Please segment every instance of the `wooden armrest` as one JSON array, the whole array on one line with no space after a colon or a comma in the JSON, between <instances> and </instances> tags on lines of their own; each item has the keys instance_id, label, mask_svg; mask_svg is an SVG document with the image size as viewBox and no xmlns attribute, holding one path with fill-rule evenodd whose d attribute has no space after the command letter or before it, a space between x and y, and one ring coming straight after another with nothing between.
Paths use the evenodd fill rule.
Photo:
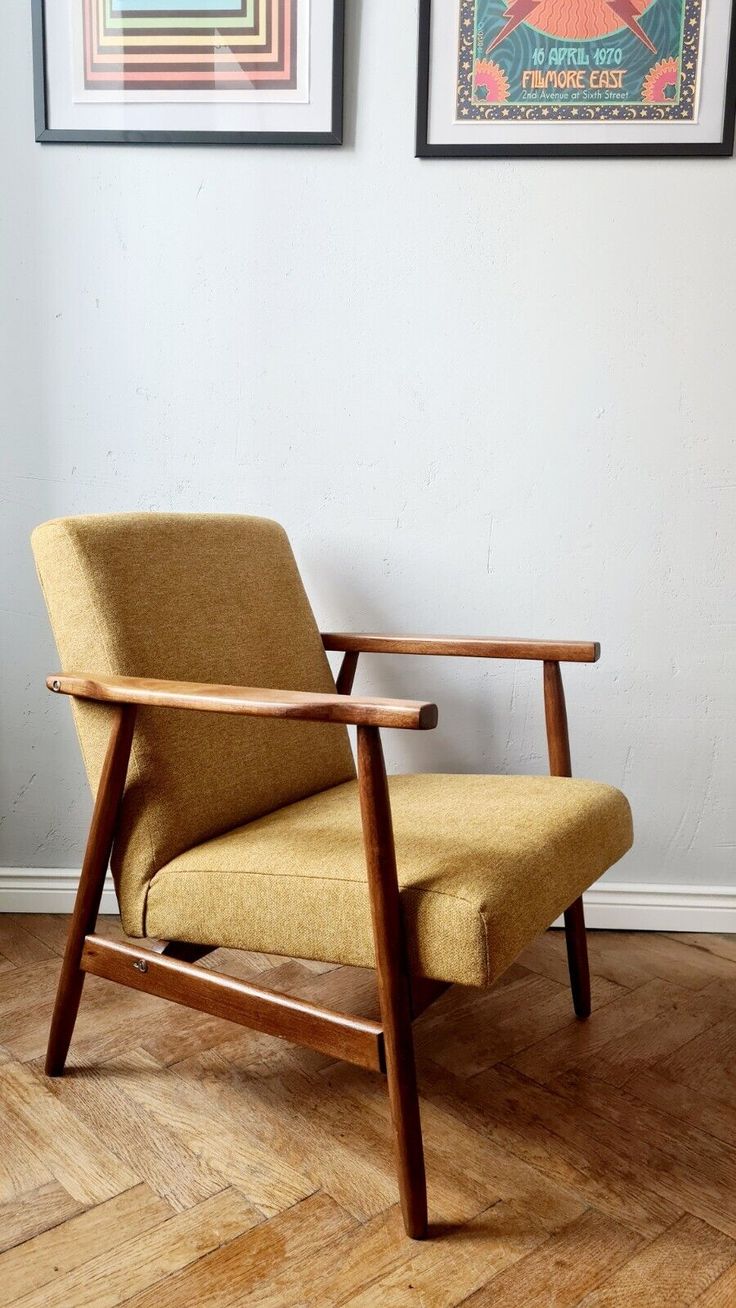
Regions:
<instances>
[{"instance_id":1,"label":"wooden armrest","mask_svg":"<svg viewBox=\"0 0 736 1308\"><path fill-rule=\"evenodd\" d=\"M508 638L494 639L447 636L405 636L353 633L324 633L322 637L325 649L329 651L343 651L347 653L378 653L536 660L555 662L596 662L600 656L600 646L597 642L528 640Z\"/></svg>"},{"instance_id":2,"label":"wooden armrest","mask_svg":"<svg viewBox=\"0 0 736 1308\"><path fill-rule=\"evenodd\" d=\"M46 684L50 690L79 698L104 702L217 712L243 715L369 726L426 730L436 727L438 715L436 704L417 701L374 698L350 698L339 695L123 677L97 677L59 674L48 678Z\"/></svg>"}]
</instances>

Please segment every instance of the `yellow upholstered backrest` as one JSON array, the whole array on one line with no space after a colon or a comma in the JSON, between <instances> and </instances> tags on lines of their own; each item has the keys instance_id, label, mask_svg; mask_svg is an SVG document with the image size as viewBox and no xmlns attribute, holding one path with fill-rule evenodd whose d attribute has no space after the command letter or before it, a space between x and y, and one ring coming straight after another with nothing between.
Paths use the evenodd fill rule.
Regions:
<instances>
[{"instance_id":1,"label":"yellow upholstered backrest","mask_svg":"<svg viewBox=\"0 0 736 1308\"><path fill-rule=\"evenodd\" d=\"M36 529L31 540L64 673L133 676L334 693L334 682L287 537L279 525L264 519L213 515L125 514L54 520ZM342 727L163 709L139 709L119 832L112 862L126 932L144 935L147 886L155 872L179 853L218 833L355 776L346 729ZM73 709L90 785L97 787L110 727L110 707L79 701Z\"/></svg>"}]
</instances>

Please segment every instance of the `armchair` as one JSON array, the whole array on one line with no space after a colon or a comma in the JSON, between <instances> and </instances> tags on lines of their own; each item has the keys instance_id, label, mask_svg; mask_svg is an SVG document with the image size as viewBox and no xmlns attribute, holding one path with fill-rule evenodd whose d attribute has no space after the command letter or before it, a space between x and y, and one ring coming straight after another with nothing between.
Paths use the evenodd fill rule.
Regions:
<instances>
[{"instance_id":1,"label":"armchair","mask_svg":"<svg viewBox=\"0 0 736 1308\"><path fill-rule=\"evenodd\" d=\"M391 1105L401 1205L407 1234L416 1239L427 1235L427 1200L411 1021L449 984L490 985L530 940L564 910L574 1007L581 1019L591 1012L582 891L628 849L633 835L625 797L606 785L572 780L560 661L595 662L600 650L592 643L329 634L319 637L286 536L276 524L253 518L177 515L120 515L48 522L33 534L34 553L65 672L47 679L51 691L70 696L95 804L50 1032L45 1071L62 1075L87 972L299 1043L385 1075ZM352 697L358 658L364 652L537 659L542 661L551 777L385 776L381 729L432 730L438 710L431 702ZM375 967L380 1013L378 1020L359 1019L199 968L196 960L221 945ZM116 943L94 933L104 879L110 859L127 935L149 939L145 947ZM324 651L345 654L336 687ZM344 729L357 728L357 774Z\"/></svg>"}]
</instances>

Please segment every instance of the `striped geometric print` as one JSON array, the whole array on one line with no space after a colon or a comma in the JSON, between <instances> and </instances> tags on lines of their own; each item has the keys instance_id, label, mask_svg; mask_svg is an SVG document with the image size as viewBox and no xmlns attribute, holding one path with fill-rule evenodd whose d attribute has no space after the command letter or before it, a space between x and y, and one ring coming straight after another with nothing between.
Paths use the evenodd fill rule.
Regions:
<instances>
[{"instance_id":1,"label":"striped geometric print","mask_svg":"<svg viewBox=\"0 0 736 1308\"><path fill-rule=\"evenodd\" d=\"M84 21L84 74L87 89L170 90L256 90L293 89L296 85L297 16L300 0L82 0Z\"/></svg>"},{"instance_id":2,"label":"striped geometric print","mask_svg":"<svg viewBox=\"0 0 736 1308\"><path fill-rule=\"evenodd\" d=\"M208 8L231 11L241 9L240 0L219 0L219 4L212 4L202 3L202 0L113 0L112 8L116 12L127 11L134 14L147 12L164 13L170 12L177 13L198 12Z\"/></svg>"}]
</instances>

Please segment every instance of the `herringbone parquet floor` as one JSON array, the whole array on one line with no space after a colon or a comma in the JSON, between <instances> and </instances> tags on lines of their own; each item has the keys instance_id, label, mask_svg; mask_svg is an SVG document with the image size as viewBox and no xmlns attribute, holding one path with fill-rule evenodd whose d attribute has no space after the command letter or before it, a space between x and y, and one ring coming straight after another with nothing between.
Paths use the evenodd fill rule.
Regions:
<instances>
[{"instance_id":1,"label":"herringbone parquet floor","mask_svg":"<svg viewBox=\"0 0 736 1308\"><path fill-rule=\"evenodd\" d=\"M89 977L66 1078L50 1083L42 1073L42 1056L67 920L58 917L0 916L0 1279L0 1308L172 1308L177 1307L362 1308L511 1308L735 1308L736 1293L736 937L590 933L595 1013L586 1025L572 1018L561 933L549 932L490 992L450 991L416 1023L433 1239L419 1246L405 1239L397 1209L384 1088L380 1077ZM360 1013L373 1008L372 977L368 974L221 950L204 964L278 987ZM99 929L119 936L118 922L108 917Z\"/></svg>"}]
</instances>

